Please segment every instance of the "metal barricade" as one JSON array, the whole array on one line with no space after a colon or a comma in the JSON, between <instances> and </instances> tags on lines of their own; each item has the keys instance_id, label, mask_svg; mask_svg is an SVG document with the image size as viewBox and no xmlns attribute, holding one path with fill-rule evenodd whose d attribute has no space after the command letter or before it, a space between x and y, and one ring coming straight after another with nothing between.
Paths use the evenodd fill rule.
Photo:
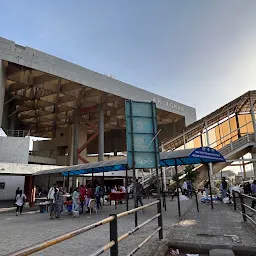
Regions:
<instances>
[{"instance_id":1,"label":"metal barricade","mask_svg":"<svg viewBox=\"0 0 256 256\"><path fill-rule=\"evenodd\" d=\"M256 197L254 197L244 194L240 193L236 191L232 191L233 202L234 206L234 210L236 210L238 209L237 200L236 202L237 198L236 195L238 195L240 200L241 210L238 211L243 215L243 220L245 221L249 220L252 224L256 225L256 221L250 216L249 216L247 211L246 213L246 209L248 209L255 213L256 213L256 210L252 207L245 203L245 199L251 199L252 201L252 205L256 204Z\"/></svg>"},{"instance_id":2,"label":"metal barricade","mask_svg":"<svg viewBox=\"0 0 256 256\"><path fill-rule=\"evenodd\" d=\"M134 249L127 255L132 255L136 252L157 233L159 233L159 239L163 239L163 228L161 208L161 201L159 198L158 200L148 204L128 211L122 212L118 214L111 214L109 217L85 227L80 228L65 234L45 241L8 254L7 256L23 256L30 255L34 253L42 250L59 243L81 234L105 224L110 223L110 242L89 256L97 256L110 249L110 256L118 256L118 243L125 239L152 221L158 218L158 227L142 242ZM143 210L153 205L157 205L157 214L150 218L133 229L122 235L118 238L118 223L117 221L119 218L127 216L141 210Z\"/></svg>"}]
</instances>

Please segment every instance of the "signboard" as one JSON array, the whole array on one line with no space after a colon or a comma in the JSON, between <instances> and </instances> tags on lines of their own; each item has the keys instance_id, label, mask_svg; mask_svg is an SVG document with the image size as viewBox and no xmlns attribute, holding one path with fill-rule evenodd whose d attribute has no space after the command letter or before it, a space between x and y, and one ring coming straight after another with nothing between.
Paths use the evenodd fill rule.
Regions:
<instances>
[{"instance_id":1,"label":"signboard","mask_svg":"<svg viewBox=\"0 0 256 256\"><path fill-rule=\"evenodd\" d=\"M200 159L209 161L210 162L226 162L225 158L217 151L215 149L208 147L201 147L196 149L188 156L190 156L196 158L200 158Z\"/></svg>"},{"instance_id":2,"label":"signboard","mask_svg":"<svg viewBox=\"0 0 256 256\"><path fill-rule=\"evenodd\" d=\"M126 110L126 134L127 154L127 158L128 168L155 168L159 166L159 148L157 134L157 123L156 104L153 102L149 103L145 102L126 101L125 112Z\"/></svg>"}]
</instances>

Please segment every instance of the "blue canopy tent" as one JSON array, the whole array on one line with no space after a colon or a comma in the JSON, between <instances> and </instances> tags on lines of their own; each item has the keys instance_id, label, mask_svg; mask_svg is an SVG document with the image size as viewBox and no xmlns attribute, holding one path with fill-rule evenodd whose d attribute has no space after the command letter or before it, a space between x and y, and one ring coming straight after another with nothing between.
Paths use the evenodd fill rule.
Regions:
<instances>
[{"instance_id":1,"label":"blue canopy tent","mask_svg":"<svg viewBox=\"0 0 256 256\"><path fill-rule=\"evenodd\" d=\"M202 148L197 148L167 152L160 152L160 167L164 167L184 165L199 164L204 164L221 162L225 162L224 158L219 152L212 148L208 147L200 147ZM125 170L127 169L127 157L117 160L110 160L90 163L70 166L59 168L39 171L32 175L40 175L61 173L64 176L75 176L83 174L89 174L103 172L111 172Z\"/></svg>"},{"instance_id":2,"label":"blue canopy tent","mask_svg":"<svg viewBox=\"0 0 256 256\"><path fill-rule=\"evenodd\" d=\"M176 181L177 189L178 186L177 166L181 165L204 164L223 162L226 162L225 158L221 154L221 153L214 149L209 147L201 147L197 148L181 150L167 152L160 152L160 160L159 167L166 167L175 166L177 180ZM103 172L110 172L121 171L126 170L126 177L127 175L127 158L125 157L118 160L110 160L91 163L83 164L48 170L43 170L35 173L32 175L38 175L55 174L60 173L64 176L68 177L71 176L75 176L83 174L90 174ZM180 206L179 195L178 198L178 202L179 216L181 216L180 210ZM211 204L213 209L212 193L210 185ZM209 168L208 169L208 176L210 182L210 177Z\"/></svg>"}]
</instances>

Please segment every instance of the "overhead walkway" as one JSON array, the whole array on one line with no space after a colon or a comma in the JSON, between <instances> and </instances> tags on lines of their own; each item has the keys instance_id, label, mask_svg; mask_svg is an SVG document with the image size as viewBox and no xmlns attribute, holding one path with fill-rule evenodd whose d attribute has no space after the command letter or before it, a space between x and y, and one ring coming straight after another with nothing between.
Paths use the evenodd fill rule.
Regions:
<instances>
[{"instance_id":1,"label":"overhead walkway","mask_svg":"<svg viewBox=\"0 0 256 256\"><path fill-rule=\"evenodd\" d=\"M256 153L256 126L255 121L256 95L256 91L250 91L230 102L217 110L194 123L185 128L182 133L176 135L163 141L163 144L165 151L173 151L183 149L193 148L203 146L208 146L217 150L226 158L227 162L225 163L217 163L212 165L211 168L212 174L215 174L236 160L242 157L249 152L252 153L252 160L255 178L256 176ZM200 165L195 166L195 170L199 173L198 182L199 183L207 179L206 165ZM182 168L179 169L181 172Z\"/></svg>"}]
</instances>

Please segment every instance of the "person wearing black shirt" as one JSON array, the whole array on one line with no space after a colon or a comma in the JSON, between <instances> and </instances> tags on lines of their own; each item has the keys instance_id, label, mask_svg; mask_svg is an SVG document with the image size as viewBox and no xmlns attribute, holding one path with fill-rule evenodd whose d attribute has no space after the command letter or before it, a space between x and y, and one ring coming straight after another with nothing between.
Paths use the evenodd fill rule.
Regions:
<instances>
[{"instance_id":1,"label":"person wearing black shirt","mask_svg":"<svg viewBox=\"0 0 256 256\"><path fill-rule=\"evenodd\" d=\"M226 196L228 187L227 181L226 183L225 177L222 177L222 181L221 185L222 191L221 197L222 201Z\"/></svg>"}]
</instances>

